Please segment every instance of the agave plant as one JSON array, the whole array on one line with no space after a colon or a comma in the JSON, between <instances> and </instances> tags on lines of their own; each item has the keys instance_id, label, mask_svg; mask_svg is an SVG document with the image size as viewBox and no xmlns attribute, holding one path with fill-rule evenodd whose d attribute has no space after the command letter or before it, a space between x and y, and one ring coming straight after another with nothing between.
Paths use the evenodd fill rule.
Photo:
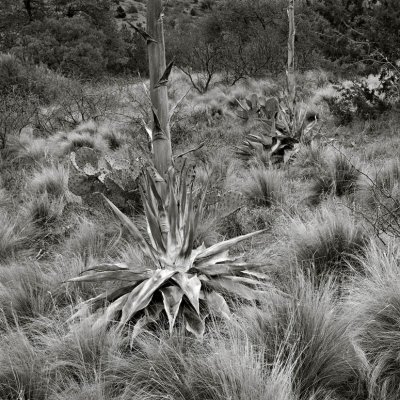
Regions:
<instances>
[{"instance_id":1,"label":"agave plant","mask_svg":"<svg viewBox=\"0 0 400 400\"><path fill-rule=\"evenodd\" d=\"M276 98L271 98L259 97L254 93L246 101L247 107L238 102L241 108L237 115L241 118L247 121L253 119L260 121L264 124L264 131L261 133L247 135L243 143L235 148L236 155L243 160L247 162L253 158L257 158L262 161L269 164L277 164L289 162L298 151L300 142L308 144L311 140L311 132L317 122L317 114L309 112L297 107L293 118L291 118L288 112L281 106Z\"/></svg>"},{"instance_id":2,"label":"agave plant","mask_svg":"<svg viewBox=\"0 0 400 400\"><path fill-rule=\"evenodd\" d=\"M311 134L314 128L318 121L318 114L312 111L307 111L300 107L295 108L293 117L291 118L288 112L282 107L278 115L277 124L276 123L277 129L282 135L286 135L296 139L300 142L300 141L307 144L311 142L312 138Z\"/></svg>"},{"instance_id":3,"label":"agave plant","mask_svg":"<svg viewBox=\"0 0 400 400\"><path fill-rule=\"evenodd\" d=\"M80 304L77 311L72 318L86 315L87 311L95 312L96 324L102 324L117 320L119 329L130 321L135 321L134 331L152 321L158 319L164 310L172 333L177 318L183 323L188 331L198 336L203 334L205 327L201 304L224 316L229 316L230 312L223 294L228 294L249 300L257 299L260 287L268 284L262 281L266 276L259 271L260 265L244 262L238 257L232 257L227 253L231 247L262 232L258 231L221 242L207 248L203 245L194 249L195 232L201 216L204 197L195 207L191 185L187 186L187 169L179 175L170 169L167 180L163 182L162 189L158 188L160 176L147 172L143 180L142 195L147 224L148 240L139 230L136 225L109 200L105 199L115 214L150 261L150 266L133 266L122 263L101 264L88 269L69 282L90 282L119 281L122 285L110 292L105 292ZM160 195L162 190L167 192L164 198Z\"/></svg>"}]
</instances>

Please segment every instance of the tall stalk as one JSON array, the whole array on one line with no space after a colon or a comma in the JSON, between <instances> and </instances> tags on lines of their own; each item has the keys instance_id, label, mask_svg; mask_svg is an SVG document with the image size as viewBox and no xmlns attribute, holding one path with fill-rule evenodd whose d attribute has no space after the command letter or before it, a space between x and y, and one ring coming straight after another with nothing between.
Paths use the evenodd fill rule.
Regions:
<instances>
[{"instance_id":1,"label":"tall stalk","mask_svg":"<svg viewBox=\"0 0 400 400\"><path fill-rule=\"evenodd\" d=\"M162 177L163 177L172 163L172 153L170 135L167 85L156 85L166 70L165 47L163 27L163 15L162 0L148 0L147 9L147 32L155 41L148 41L149 68L150 78L150 94L153 110L156 115L153 122L153 130L152 142L154 165ZM156 120L158 117L159 127Z\"/></svg>"},{"instance_id":2,"label":"tall stalk","mask_svg":"<svg viewBox=\"0 0 400 400\"><path fill-rule=\"evenodd\" d=\"M289 0L289 3L287 11L289 23L288 46L288 54L287 75L288 97L288 101L289 115L292 121L294 121L295 113L295 101L296 92L295 69L295 37L296 33L295 29L294 10L294 0Z\"/></svg>"}]
</instances>

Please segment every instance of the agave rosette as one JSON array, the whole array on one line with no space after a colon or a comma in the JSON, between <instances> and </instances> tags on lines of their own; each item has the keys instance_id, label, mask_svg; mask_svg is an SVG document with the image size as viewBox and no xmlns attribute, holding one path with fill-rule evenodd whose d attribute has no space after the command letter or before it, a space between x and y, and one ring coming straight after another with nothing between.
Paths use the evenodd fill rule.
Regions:
<instances>
[{"instance_id":1,"label":"agave rosette","mask_svg":"<svg viewBox=\"0 0 400 400\"><path fill-rule=\"evenodd\" d=\"M106 201L132 237L151 261L150 265L133 267L123 263L103 264L90 268L77 277L69 280L73 282L121 281L122 285L113 291L104 293L79 305L77 311L72 318L83 316L88 310L97 311L95 316L99 325L118 319L120 329L129 321L136 321L136 330L147 323L158 318L162 310L166 312L171 333L179 315L187 330L201 337L204 331L204 319L199 307L202 303L207 304L210 309L227 317L231 314L223 295L228 294L249 300L255 300L262 285L266 285L267 276L259 272L260 264L242 262L239 258L229 257L228 250L233 246L262 232L258 231L221 242L207 248L203 245L194 249L195 232L200 219L204 195L195 208L191 187L187 186L186 171L179 175L171 171L161 190L156 177L148 172L145 178L142 193L148 231L149 241L144 237L132 220L124 214L107 198ZM164 193L163 199L160 192Z\"/></svg>"}]
</instances>

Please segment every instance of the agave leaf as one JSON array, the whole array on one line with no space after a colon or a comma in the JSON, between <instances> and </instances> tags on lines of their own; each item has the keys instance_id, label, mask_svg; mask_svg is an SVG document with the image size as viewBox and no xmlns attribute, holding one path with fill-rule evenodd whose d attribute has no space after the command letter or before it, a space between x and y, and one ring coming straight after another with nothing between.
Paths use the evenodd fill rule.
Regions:
<instances>
[{"instance_id":1,"label":"agave leaf","mask_svg":"<svg viewBox=\"0 0 400 400\"><path fill-rule=\"evenodd\" d=\"M259 293L255 290L243 284L231 280L224 277L219 278L211 280L207 282L207 286L212 288L218 291L223 291L251 301L255 300L259 298Z\"/></svg>"},{"instance_id":2,"label":"agave leaf","mask_svg":"<svg viewBox=\"0 0 400 400\"><path fill-rule=\"evenodd\" d=\"M270 287L271 285L264 282L261 282L255 279L246 277L238 276L231 276L227 275L223 277L234 282L238 282L243 283L249 285L267 286Z\"/></svg>"},{"instance_id":3,"label":"agave leaf","mask_svg":"<svg viewBox=\"0 0 400 400\"><path fill-rule=\"evenodd\" d=\"M200 313L199 308L199 299L201 287L201 282L197 276L198 275L189 275L185 273L178 273L172 278L179 286L182 290L185 295L198 314Z\"/></svg>"},{"instance_id":4,"label":"agave leaf","mask_svg":"<svg viewBox=\"0 0 400 400\"><path fill-rule=\"evenodd\" d=\"M141 273L136 273L132 271L128 270L122 270L118 271L107 271L103 272L89 271L89 273L85 275L69 279L68 282L92 282L115 281L117 280L122 281L140 281L149 278L150 271L145 272Z\"/></svg>"},{"instance_id":5,"label":"agave leaf","mask_svg":"<svg viewBox=\"0 0 400 400\"><path fill-rule=\"evenodd\" d=\"M136 282L135 284L122 287L115 290L110 293L107 291L104 292L95 297L89 299L79 304L77 308L77 312L70 317L67 321L68 323L77 318L86 317L90 311L96 311L101 305L105 301L112 302L116 300L120 297L130 292L136 285Z\"/></svg>"},{"instance_id":6,"label":"agave leaf","mask_svg":"<svg viewBox=\"0 0 400 400\"><path fill-rule=\"evenodd\" d=\"M166 211L165 210L161 210L159 213L159 225L163 240L164 243L168 243L168 235L170 231L170 228L168 216Z\"/></svg>"},{"instance_id":7,"label":"agave leaf","mask_svg":"<svg viewBox=\"0 0 400 400\"><path fill-rule=\"evenodd\" d=\"M179 225L179 221L178 208L176 200L172 182L171 181L169 185L170 189L169 196L168 215L170 228L170 232L172 243L175 247L177 243L177 229Z\"/></svg>"},{"instance_id":8,"label":"agave leaf","mask_svg":"<svg viewBox=\"0 0 400 400\"><path fill-rule=\"evenodd\" d=\"M148 226L150 230L151 236L154 242L154 245L156 245L157 249L160 250L165 253L166 251L165 244L164 244L162 236L161 231L157 217L154 215L149 206L148 201L145 201L144 204Z\"/></svg>"},{"instance_id":9,"label":"agave leaf","mask_svg":"<svg viewBox=\"0 0 400 400\"><path fill-rule=\"evenodd\" d=\"M153 272L153 276L140 284L131 292L125 306L122 310L121 320L119 325L120 327L124 325L139 311L147 307L150 302L155 291L161 287L165 282L176 274L176 271L171 270L167 269L159 269Z\"/></svg>"},{"instance_id":10,"label":"agave leaf","mask_svg":"<svg viewBox=\"0 0 400 400\"><path fill-rule=\"evenodd\" d=\"M93 271L100 272L113 271L128 270L129 268L127 264L123 263L103 263L105 264L100 264L91 268L87 269L83 272Z\"/></svg>"},{"instance_id":11,"label":"agave leaf","mask_svg":"<svg viewBox=\"0 0 400 400\"><path fill-rule=\"evenodd\" d=\"M131 333L130 346L131 349L133 346L133 342L142 331L144 327L150 323L155 322L159 319L159 316L163 309L163 306L160 304L155 304L155 305L145 310L145 314L136 322Z\"/></svg>"},{"instance_id":12,"label":"agave leaf","mask_svg":"<svg viewBox=\"0 0 400 400\"><path fill-rule=\"evenodd\" d=\"M200 339L202 338L204 334L205 328L204 320L202 320L198 314L197 314L192 310L187 307L185 307L183 311L183 315L185 320L185 325L186 329Z\"/></svg>"},{"instance_id":13,"label":"agave leaf","mask_svg":"<svg viewBox=\"0 0 400 400\"><path fill-rule=\"evenodd\" d=\"M164 209L163 200L162 200L160 195L157 190L156 185L148 170L146 170L147 177L147 181L151 189L151 192L154 196L156 200L158 206L158 210L162 210Z\"/></svg>"},{"instance_id":14,"label":"agave leaf","mask_svg":"<svg viewBox=\"0 0 400 400\"><path fill-rule=\"evenodd\" d=\"M229 307L226 302L222 295L214 291L205 294L205 296L208 306L212 311L222 315L223 316L228 319L230 318L231 314Z\"/></svg>"},{"instance_id":15,"label":"agave leaf","mask_svg":"<svg viewBox=\"0 0 400 400\"><path fill-rule=\"evenodd\" d=\"M153 43L157 43L157 41L153 38L145 31L139 27L137 26L136 26L128 21L124 21L126 22L137 32L146 40L146 44L148 45L153 42Z\"/></svg>"},{"instance_id":16,"label":"agave leaf","mask_svg":"<svg viewBox=\"0 0 400 400\"><path fill-rule=\"evenodd\" d=\"M194 265L196 269L198 269L202 271L208 268L208 267L212 267L209 269L211 269L216 265L220 263L224 263L229 261L233 261L237 258L230 257L229 254L228 250L226 250L215 254L208 257L203 258L200 260L196 259ZM202 253L201 251L200 254Z\"/></svg>"},{"instance_id":17,"label":"agave leaf","mask_svg":"<svg viewBox=\"0 0 400 400\"><path fill-rule=\"evenodd\" d=\"M270 280L270 277L267 275L261 272L249 270L245 270L247 271L242 271L242 273L248 275L253 276L259 279L264 280Z\"/></svg>"},{"instance_id":18,"label":"agave leaf","mask_svg":"<svg viewBox=\"0 0 400 400\"><path fill-rule=\"evenodd\" d=\"M95 311L105 302L103 301L113 302L122 296L130 292L134 288L136 284L134 285L128 285L108 293L108 291L104 292L99 295L95 297L85 301L79 304L77 312L70 317L67 321L68 323L77 318L86 317L90 311Z\"/></svg>"},{"instance_id":19,"label":"agave leaf","mask_svg":"<svg viewBox=\"0 0 400 400\"><path fill-rule=\"evenodd\" d=\"M170 333L172 333L176 318L177 317L182 300L184 294L183 290L179 287L175 286L171 286L160 289L163 297L164 308L168 317Z\"/></svg>"},{"instance_id":20,"label":"agave leaf","mask_svg":"<svg viewBox=\"0 0 400 400\"><path fill-rule=\"evenodd\" d=\"M157 88L161 86L165 86L168 82L169 76L171 72L174 62L174 60L172 60L167 66L164 72L160 78L158 82L154 87L155 88Z\"/></svg>"},{"instance_id":21,"label":"agave leaf","mask_svg":"<svg viewBox=\"0 0 400 400\"><path fill-rule=\"evenodd\" d=\"M266 229L257 231L244 235L233 238L216 244L206 249L197 256L197 260L201 260L208 257L212 256L230 249L231 247L244 240L248 239L252 237L260 234L266 231Z\"/></svg>"},{"instance_id":22,"label":"agave leaf","mask_svg":"<svg viewBox=\"0 0 400 400\"><path fill-rule=\"evenodd\" d=\"M242 272L246 269L246 263L233 264L225 263L219 263L215 264L209 264L203 265L199 267L195 266L200 272L209 276L213 276L224 275L234 274Z\"/></svg>"},{"instance_id":23,"label":"agave leaf","mask_svg":"<svg viewBox=\"0 0 400 400\"><path fill-rule=\"evenodd\" d=\"M109 322L113 320L114 316L117 312L121 311L126 303L129 297L130 293L128 293L120 297L115 301L113 302L106 308L104 313L100 316L98 318L96 322L93 326L93 328L98 328L108 324Z\"/></svg>"},{"instance_id":24,"label":"agave leaf","mask_svg":"<svg viewBox=\"0 0 400 400\"><path fill-rule=\"evenodd\" d=\"M108 197L103 196L106 201L119 219L122 223L129 231L133 237L137 240L139 245L144 252L152 259L155 264L157 264L157 257L158 253L144 238L134 223L114 205L111 201L106 198Z\"/></svg>"},{"instance_id":25,"label":"agave leaf","mask_svg":"<svg viewBox=\"0 0 400 400\"><path fill-rule=\"evenodd\" d=\"M181 250L181 254L184 258L188 258L193 250L194 236L194 226L195 216L193 210L193 196L190 192L188 207L187 208L187 216L185 220L183 243L183 246Z\"/></svg>"}]
</instances>

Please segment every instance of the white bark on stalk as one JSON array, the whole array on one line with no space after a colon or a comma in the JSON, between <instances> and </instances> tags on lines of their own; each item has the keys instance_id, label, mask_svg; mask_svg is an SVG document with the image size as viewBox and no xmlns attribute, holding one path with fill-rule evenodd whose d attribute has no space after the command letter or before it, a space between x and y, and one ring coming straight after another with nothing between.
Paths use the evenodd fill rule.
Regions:
<instances>
[{"instance_id":1,"label":"white bark on stalk","mask_svg":"<svg viewBox=\"0 0 400 400\"><path fill-rule=\"evenodd\" d=\"M295 103L296 90L295 71L295 37L296 33L295 29L294 10L294 0L289 0L289 3L287 11L289 23L288 48L288 56L287 75L288 97L288 102L290 118L294 121Z\"/></svg>"},{"instance_id":2,"label":"white bark on stalk","mask_svg":"<svg viewBox=\"0 0 400 400\"><path fill-rule=\"evenodd\" d=\"M162 132L156 132L154 128L155 125L153 121L153 134L152 141L154 164L159 173L163 177L172 163L172 153L170 135L169 119L168 100L167 86L163 85L156 88L155 87L166 68L165 49L163 26L163 15L162 0L148 0L147 9L147 33L157 42L152 42L148 43L149 66L150 82L150 95L153 108L157 114Z\"/></svg>"}]
</instances>

